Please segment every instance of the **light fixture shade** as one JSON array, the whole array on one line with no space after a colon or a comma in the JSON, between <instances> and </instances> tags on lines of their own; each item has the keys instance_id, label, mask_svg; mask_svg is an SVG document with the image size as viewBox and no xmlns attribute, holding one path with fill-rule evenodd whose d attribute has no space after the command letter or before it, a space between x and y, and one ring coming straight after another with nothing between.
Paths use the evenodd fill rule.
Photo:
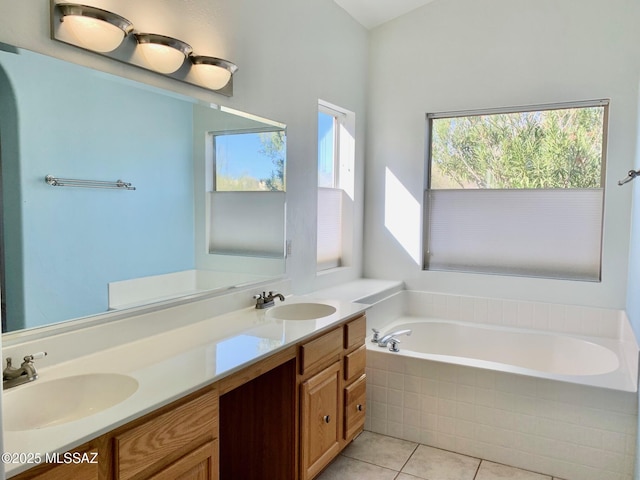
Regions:
<instances>
[{"instance_id":1,"label":"light fixture shade","mask_svg":"<svg viewBox=\"0 0 640 480\"><path fill-rule=\"evenodd\" d=\"M163 35L143 33L136 33L135 36L137 40L139 49L148 67L160 73L172 73L178 70L183 64L185 59L192 51L191 46L180 40Z\"/></svg>"},{"instance_id":2,"label":"light fixture shade","mask_svg":"<svg viewBox=\"0 0 640 480\"><path fill-rule=\"evenodd\" d=\"M231 62L220 58L205 56L191 56L192 65L192 69L196 77L201 84L206 87L215 90L219 90L226 86L232 76L237 70L237 66Z\"/></svg>"},{"instance_id":3,"label":"light fixture shade","mask_svg":"<svg viewBox=\"0 0 640 480\"><path fill-rule=\"evenodd\" d=\"M111 12L94 7L79 4L67 3L56 4L62 15L61 19L63 25L76 40L78 44L84 48L103 53L113 51L121 44L123 40L133 29L133 25L125 18Z\"/></svg>"}]
</instances>

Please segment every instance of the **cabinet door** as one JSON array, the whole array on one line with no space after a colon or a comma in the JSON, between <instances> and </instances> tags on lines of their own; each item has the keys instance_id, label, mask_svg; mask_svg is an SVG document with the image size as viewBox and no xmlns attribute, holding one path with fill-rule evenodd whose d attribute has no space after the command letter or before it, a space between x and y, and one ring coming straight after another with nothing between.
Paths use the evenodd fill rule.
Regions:
<instances>
[{"instance_id":1,"label":"cabinet door","mask_svg":"<svg viewBox=\"0 0 640 480\"><path fill-rule=\"evenodd\" d=\"M218 473L217 451L218 453L217 438L194 450L172 464L162 471L150 477L149 480L218 480Z\"/></svg>"},{"instance_id":2,"label":"cabinet door","mask_svg":"<svg viewBox=\"0 0 640 480\"><path fill-rule=\"evenodd\" d=\"M362 430L364 426L366 406L366 375L362 375L360 378L344 389L345 393L344 398L344 437L347 442L351 440L358 432Z\"/></svg>"},{"instance_id":3,"label":"cabinet door","mask_svg":"<svg viewBox=\"0 0 640 480\"><path fill-rule=\"evenodd\" d=\"M318 473L336 456L340 449L339 407L340 363L336 362L301 384L301 476L303 480L311 479Z\"/></svg>"}]
</instances>

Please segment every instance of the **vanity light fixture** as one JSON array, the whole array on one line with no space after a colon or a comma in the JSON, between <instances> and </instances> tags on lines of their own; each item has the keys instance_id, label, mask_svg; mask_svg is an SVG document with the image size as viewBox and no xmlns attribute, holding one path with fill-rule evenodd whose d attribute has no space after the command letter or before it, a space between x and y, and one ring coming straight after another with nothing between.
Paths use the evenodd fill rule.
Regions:
<instances>
[{"instance_id":1,"label":"vanity light fixture","mask_svg":"<svg viewBox=\"0 0 640 480\"><path fill-rule=\"evenodd\" d=\"M114 51L122 42L127 35L133 31L133 24L125 18L111 12L94 7L71 3L61 3L57 5L61 13L62 28L67 28L80 45L87 49L102 53Z\"/></svg>"},{"instance_id":2,"label":"vanity light fixture","mask_svg":"<svg viewBox=\"0 0 640 480\"><path fill-rule=\"evenodd\" d=\"M156 33L143 33L134 29L133 23L120 15L96 7L59 0L49 0L51 7L51 35L53 39L89 50L115 60L156 72L165 76L228 96L233 96L233 75L238 69L234 63L217 57L197 55L189 44L179 39Z\"/></svg>"},{"instance_id":3,"label":"vanity light fixture","mask_svg":"<svg viewBox=\"0 0 640 480\"><path fill-rule=\"evenodd\" d=\"M190 57L192 64L192 70L199 81L208 88L215 90L225 87L233 74L237 71L238 67L230 61L214 57L197 55L193 55Z\"/></svg>"},{"instance_id":4,"label":"vanity light fixture","mask_svg":"<svg viewBox=\"0 0 640 480\"><path fill-rule=\"evenodd\" d=\"M180 40L163 35L147 33L134 33L138 44L138 48L141 52L143 57L149 68L158 72L166 74L175 72L181 67L185 60L192 52L191 46Z\"/></svg>"}]
</instances>

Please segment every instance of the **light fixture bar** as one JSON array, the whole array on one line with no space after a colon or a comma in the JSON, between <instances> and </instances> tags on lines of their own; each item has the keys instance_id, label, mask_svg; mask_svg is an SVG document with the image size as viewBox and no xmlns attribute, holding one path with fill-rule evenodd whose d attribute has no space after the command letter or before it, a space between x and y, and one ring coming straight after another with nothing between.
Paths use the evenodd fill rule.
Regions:
<instances>
[{"instance_id":1,"label":"light fixture bar","mask_svg":"<svg viewBox=\"0 0 640 480\"><path fill-rule=\"evenodd\" d=\"M49 0L51 5L51 35L53 39L82 48L118 61L156 72L177 80L204 88L226 96L233 96L233 74L239 69L234 63L217 57L201 55L195 55L191 46L182 40L156 33L144 33L135 31L133 23L120 15L103 9L87 5L67 2L63 0Z\"/></svg>"}]
</instances>

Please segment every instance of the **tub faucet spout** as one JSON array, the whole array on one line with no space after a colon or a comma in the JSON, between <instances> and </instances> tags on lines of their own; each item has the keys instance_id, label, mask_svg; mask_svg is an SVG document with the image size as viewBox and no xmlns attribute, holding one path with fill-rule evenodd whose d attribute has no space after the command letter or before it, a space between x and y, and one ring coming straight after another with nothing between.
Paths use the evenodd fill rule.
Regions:
<instances>
[{"instance_id":1,"label":"tub faucet spout","mask_svg":"<svg viewBox=\"0 0 640 480\"><path fill-rule=\"evenodd\" d=\"M384 348L382 347L386 347L389 342L392 338L392 337L396 337L400 335L411 335L412 331L411 329L408 329L404 330L400 330L388 333L378 340L378 346Z\"/></svg>"}]
</instances>

